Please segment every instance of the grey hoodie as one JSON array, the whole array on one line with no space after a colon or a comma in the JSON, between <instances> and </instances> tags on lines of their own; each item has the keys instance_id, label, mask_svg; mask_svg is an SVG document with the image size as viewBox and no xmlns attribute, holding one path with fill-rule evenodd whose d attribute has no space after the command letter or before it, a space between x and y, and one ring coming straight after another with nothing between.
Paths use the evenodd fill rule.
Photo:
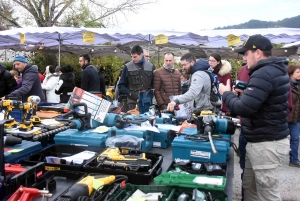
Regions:
<instances>
[{"instance_id":1,"label":"grey hoodie","mask_svg":"<svg viewBox=\"0 0 300 201\"><path fill-rule=\"evenodd\" d=\"M177 96L177 100L174 101L180 104L185 103L192 101L194 101L194 105L193 112L197 114L198 113L199 113L203 110L214 110L215 107L211 104L210 100L211 82L209 75L203 70L208 70L209 66L210 67L207 61L203 59L199 59L194 65L191 70L192 76L190 81L190 85L189 89L185 94Z\"/></svg>"}]
</instances>

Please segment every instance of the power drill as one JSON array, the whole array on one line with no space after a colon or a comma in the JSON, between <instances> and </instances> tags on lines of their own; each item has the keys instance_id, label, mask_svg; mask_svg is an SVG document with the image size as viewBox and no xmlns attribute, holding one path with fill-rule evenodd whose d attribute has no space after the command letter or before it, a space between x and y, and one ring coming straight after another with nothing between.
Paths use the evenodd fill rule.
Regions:
<instances>
[{"instance_id":1,"label":"power drill","mask_svg":"<svg viewBox=\"0 0 300 201\"><path fill-rule=\"evenodd\" d=\"M19 109L23 111L22 123L21 121L18 127L19 130L23 131L27 131L32 130L34 126L31 121L27 121L27 116L30 111L32 107L32 104L27 102L28 103L23 103L19 105Z\"/></svg>"},{"instance_id":2,"label":"power drill","mask_svg":"<svg viewBox=\"0 0 300 201\"><path fill-rule=\"evenodd\" d=\"M14 108L19 107L17 106L23 103L21 101L13 100L2 100L1 102L0 100L0 105L1 109L4 109L5 110L4 119L8 119L10 113ZM18 125L17 124L17 123L14 118L11 118L10 121L8 121L4 124L5 128L12 128Z\"/></svg>"},{"instance_id":3,"label":"power drill","mask_svg":"<svg viewBox=\"0 0 300 201\"><path fill-rule=\"evenodd\" d=\"M115 182L116 177L112 175L110 176L97 175L93 176L88 176L84 178L72 186L66 193L61 196L59 200L77 201L79 197L84 196L88 196L88 197L92 194L94 190L93 186L94 180L97 180L97 182L102 182L104 186L105 185L112 183L114 180Z\"/></svg>"},{"instance_id":4,"label":"power drill","mask_svg":"<svg viewBox=\"0 0 300 201\"><path fill-rule=\"evenodd\" d=\"M38 123L36 124L41 123L41 119L36 115L37 107L37 106L40 102L41 100L39 96L29 96L27 100L27 102L31 103L32 105L32 115L30 119L30 120L33 124Z\"/></svg>"}]
</instances>

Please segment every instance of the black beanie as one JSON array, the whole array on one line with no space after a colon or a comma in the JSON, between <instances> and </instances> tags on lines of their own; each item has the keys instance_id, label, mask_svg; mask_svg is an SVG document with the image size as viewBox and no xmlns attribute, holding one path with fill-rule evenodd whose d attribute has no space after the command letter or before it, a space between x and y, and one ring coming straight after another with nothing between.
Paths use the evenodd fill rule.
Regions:
<instances>
[{"instance_id":1,"label":"black beanie","mask_svg":"<svg viewBox=\"0 0 300 201\"><path fill-rule=\"evenodd\" d=\"M64 73L73 72L74 68L73 67L68 65L68 66L61 67L60 70L63 74Z\"/></svg>"}]
</instances>

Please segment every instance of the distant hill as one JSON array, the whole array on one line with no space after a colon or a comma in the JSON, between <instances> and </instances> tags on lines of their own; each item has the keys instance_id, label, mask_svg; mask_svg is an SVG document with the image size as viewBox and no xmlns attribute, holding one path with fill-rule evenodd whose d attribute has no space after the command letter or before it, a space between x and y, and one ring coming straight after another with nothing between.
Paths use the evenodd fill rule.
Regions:
<instances>
[{"instance_id":1,"label":"distant hill","mask_svg":"<svg viewBox=\"0 0 300 201\"><path fill-rule=\"evenodd\" d=\"M300 15L297 15L299 16L288 18L286 18L282 20L276 21L268 21L252 20L248 21L248 22L237 25L226 26L224 27L218 27L214 29L245 29L264 28L278 28L282 27L289 28L300 28Z\"/></svg>"}]
</instances>

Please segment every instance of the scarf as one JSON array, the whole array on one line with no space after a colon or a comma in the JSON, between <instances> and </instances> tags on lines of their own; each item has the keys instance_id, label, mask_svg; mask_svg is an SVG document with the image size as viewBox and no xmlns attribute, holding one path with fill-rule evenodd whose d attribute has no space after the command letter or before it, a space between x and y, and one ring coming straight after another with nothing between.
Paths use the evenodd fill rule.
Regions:
<instances>
[{"instance_id":1,"label":"scarf","mask_svg":"<svg viewBox=\"0 0 300 201\"><path fill-rule=\"evenodd\" d=\"M291 78L290 77L290 82L293 89L297 89L298 90L300 82L300 81L296 80L294 80Z\"/></svg>"},{"instance_id":2,"label":"scarf","mask_svg":"<svg viewBox=\"0 0 300 201\"><path fill-rule=\"evenodd\" d=\"M173 64L172 68L170 68L165 64L163 64L164 69L169 70L167 71L173 72L174 70L174 66Z\"/></svg>"}]
</instances>

